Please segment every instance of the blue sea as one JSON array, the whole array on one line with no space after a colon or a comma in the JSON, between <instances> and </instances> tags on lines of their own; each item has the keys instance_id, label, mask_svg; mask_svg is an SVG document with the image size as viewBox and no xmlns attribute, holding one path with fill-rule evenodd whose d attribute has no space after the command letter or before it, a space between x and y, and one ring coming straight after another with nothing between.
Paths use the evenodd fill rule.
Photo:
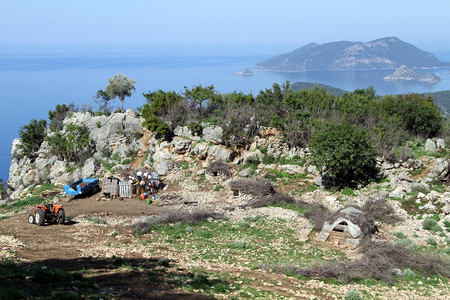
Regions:
<instances>
[{"instance_id":1,"label":"blue sea","mask_svg":"<svg viewBox=\"0 0 450 300\"><path fill-rule=\"evenodd\" d=\"M233 73L245 68L250 68L257 63L271 57L270 55L241 56L237 55L204 56L188 55L85 55L54 55L28 54L10 54L0 58L0 99L1 103L0 134L2 141L0 147L0 179L7 180L9 172L11 143L18 136L20 127L29 123L31 119L47 119L49 110L53 109L58 104L67 104L73 102L77 105L91 105L96 108L93 96L97 90L104 88L108 78L119 72L136 80L136 92L129 98L125 98L125 108L141 107L145 102L143 93L158 90L182 92L185 86L190 87L200 84L204 86L213 84L218 92L224 93L236 91L257 95L260 91L271 87L273 83L284 83L287 79L292 83L301 81L322 83L350 91L373 86L379 95L415 92L421 93L450 90L450 75L446 69L431 70L442 79L440 83L433 85L409 82L386 81L381 79L394 71L326 71L291 73L255 71L253 76L240 76ZM450 51L434 53L443 61L450 61ZM116 105L120 104L117 100Z\"/></svg>"}]
</instances>

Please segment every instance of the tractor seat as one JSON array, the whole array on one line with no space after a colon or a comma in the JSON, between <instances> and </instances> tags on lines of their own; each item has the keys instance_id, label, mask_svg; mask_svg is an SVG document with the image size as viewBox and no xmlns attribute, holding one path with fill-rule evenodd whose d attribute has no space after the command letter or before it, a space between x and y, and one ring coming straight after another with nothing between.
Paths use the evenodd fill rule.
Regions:
<instances>
[{"instance_id":1,"label":"tractor seat","mask_svg":"<svg viewBox=\"0 0 450 300\"><path fill-rule=\"evenodd\" d=\"M46 206L52 213L53 209L53 204L46 204Z\"/></svg>"}]
</instances>

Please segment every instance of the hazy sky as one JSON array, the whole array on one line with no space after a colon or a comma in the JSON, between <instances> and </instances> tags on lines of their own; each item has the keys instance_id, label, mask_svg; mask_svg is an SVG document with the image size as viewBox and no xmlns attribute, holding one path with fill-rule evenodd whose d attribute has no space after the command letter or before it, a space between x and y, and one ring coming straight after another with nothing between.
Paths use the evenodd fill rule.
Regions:
<instances>
[{"instance_id":1,"label":"hazy sky","mask_svg":"<svg viewBox=\"0 0 450 300\"><path fill-rule=\"evenodd\" d=\"M227 51L258 54L292 50L311 42L321 43L340 40L359 41L369 41L383 37L396 36L427 51L450 50L450 16L450 1L446 0L323 0L297 1L291 0L165 0L153 1L147 0L0 0L0 49L21 48L103 48L168 49L175 53L181 53L187 49L202 49L206 51Z\"/></svg>"}]
</instances>

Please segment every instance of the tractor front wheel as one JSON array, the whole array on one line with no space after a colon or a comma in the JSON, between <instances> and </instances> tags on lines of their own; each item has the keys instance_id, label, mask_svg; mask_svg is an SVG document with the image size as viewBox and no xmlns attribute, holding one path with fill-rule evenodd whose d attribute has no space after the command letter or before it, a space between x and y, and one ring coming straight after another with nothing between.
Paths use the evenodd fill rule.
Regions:
<instances>
[{"instance_id":1,"label":"tractor front wheel","mask_svg":"<svg viewBox=\"0 0 450 300\"><path fill-rule=\"evenodd\" d=\"M35 222L35 218L34 214L30 214L28 217L28 220L30 224L34 224Z\"/></svg>"},{"instance_id":2,"label":"tractor front wheel","mask_svg":"<svg viewBox=\"0 0 450 300\"><path fill-rule=\"evenodd\" d=\"M45 212L40 208L39 207L36 211L35 216L35 222L37 225L38 226L42 226L44 224L45 220Z\"/></svg>"},{"instance_id":3,"label":"tractor front wheel","mask_svg":"<svg viewBox=\"0 0 450 300\"><path fill-rule=\"evenodd\" d=\"M65 220L65 211L62 209L61 208L58 212L57 216L57 220L58 224L64 224Z\"/></svg>"}]
</instances>

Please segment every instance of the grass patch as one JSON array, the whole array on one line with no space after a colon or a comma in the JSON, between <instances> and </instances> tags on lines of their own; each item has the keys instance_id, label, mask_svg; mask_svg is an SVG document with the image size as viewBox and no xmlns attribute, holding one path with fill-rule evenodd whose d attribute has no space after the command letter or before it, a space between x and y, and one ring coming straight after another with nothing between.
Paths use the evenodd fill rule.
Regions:
<instances>
[{"instance_id":1,"label":"grass patch","mask_svg":"<svg viewBox=\"0 0 450 300\"><path fill-rule=\"evenodd\" d=\"M16 212L22 211L29 208L31 206L32 206L44 203L45 201L43 198L34 196L33 197L29 197L12 202L11 203L5 204L0 205L0 209L5 212L15 211Z\"/></svg>"}]
</instances>

